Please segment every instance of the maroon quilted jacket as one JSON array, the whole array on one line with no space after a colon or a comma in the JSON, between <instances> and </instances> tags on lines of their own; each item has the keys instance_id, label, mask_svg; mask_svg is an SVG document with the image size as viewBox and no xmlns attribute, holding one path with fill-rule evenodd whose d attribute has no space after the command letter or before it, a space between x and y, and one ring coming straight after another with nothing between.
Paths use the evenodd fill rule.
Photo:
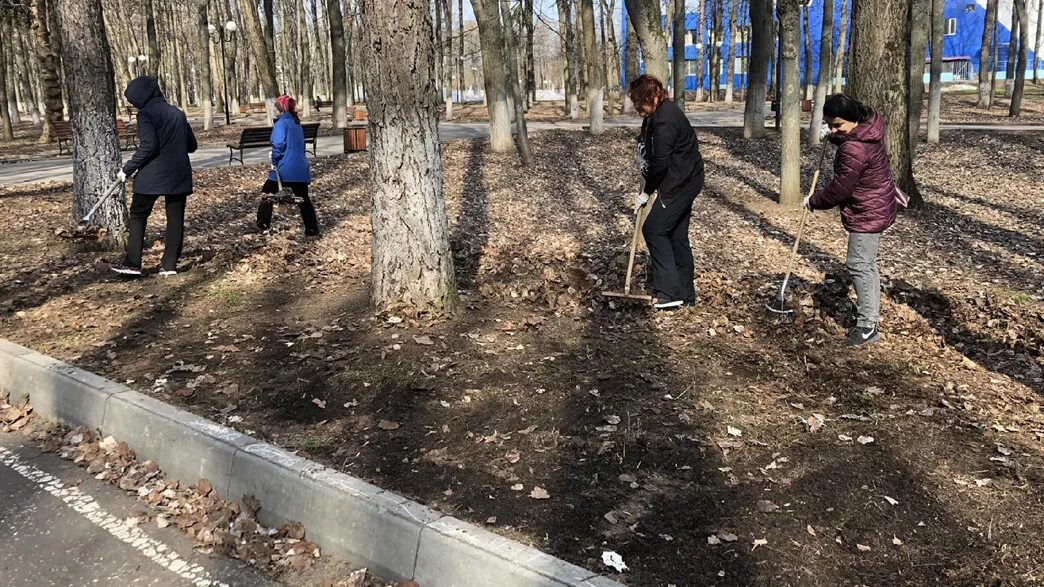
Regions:
<instances>
[{"instance_id":1,"label":"maroon quilted jacket","mask_svg":"<svg viewBox=\"0 0 1044 587\"><path fill-rule=\"evenodd\" d=\"M895 200L895 186L884 143L885 127L883 117L875 111L869 120L860 124L847 135L831 135L830 140L838 146L834 164L834 176L831 182L812 196L809 203L814 211L840 207L843 225L849 232L864 233L881 233L894 223L899 208Z\"/></svg>"}]
</instances>

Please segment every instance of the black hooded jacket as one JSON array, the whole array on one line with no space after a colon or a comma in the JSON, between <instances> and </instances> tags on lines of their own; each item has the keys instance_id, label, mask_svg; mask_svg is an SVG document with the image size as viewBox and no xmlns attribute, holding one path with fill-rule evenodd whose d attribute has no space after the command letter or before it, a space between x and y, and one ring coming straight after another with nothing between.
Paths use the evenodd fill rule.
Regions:
<instances>
[{"instance_id":1,"label":"black hooded jacket","mask_svg":"<svg viewBox=\"0 0 1044 587\"><path fill-rule=\"evenodd\" d=\"M700 152L697 136L690 122L674 101L669 99L664 101L650 117L644 119L636 147L636 159L644 180L644 193L651 194L659 189L659 198L665 206L678 196L695 196L702 190L704 182L704 162Z\"/></svg>"},{"instance_id":2,"label":"black hooded jacket","mask_svg":"<svg viewBox=\"0 0 1044 587\"><path fill-rule=\"evenodd\" d=\"M129 176L137 171L134 181L134 192L149 195L178 195L189 194L193 192L192 170L188 154L197 150L197 141L184 113L166 102L154 77L141 76L132 81L125 92L126 99L139 110L137 118L139 148L123 167L123 171Z\"/></svg>"}]
</instances>

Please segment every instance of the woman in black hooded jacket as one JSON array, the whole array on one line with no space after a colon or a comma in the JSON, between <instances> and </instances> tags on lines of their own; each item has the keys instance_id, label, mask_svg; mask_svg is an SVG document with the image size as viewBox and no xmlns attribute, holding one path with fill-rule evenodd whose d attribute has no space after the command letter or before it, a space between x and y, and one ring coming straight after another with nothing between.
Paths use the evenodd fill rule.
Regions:
<instances>
[{"instance_id":1,"label":"woman in black hooded jacket","mask_svg":"<svg viewBox=\"0 0 1044 587\"><path fill-rule=\"evenodd\" d=\"M125 275L138 276L142 274L142 255L146 222L157 200L164 196L167 222L160 276L175 275L183 243L184 219L187 196L193 192L192 169L188 154L197 150L197 141L184 113L179 109L167 103L154 77L141 76L131 82L123 95L138 109L137 122L139 145L133 156L125 164L117 176L122 182L134 175L133 194L130 210L128 242L125 261L111 266L112 270Z\"/></svg>"}]
</instances>

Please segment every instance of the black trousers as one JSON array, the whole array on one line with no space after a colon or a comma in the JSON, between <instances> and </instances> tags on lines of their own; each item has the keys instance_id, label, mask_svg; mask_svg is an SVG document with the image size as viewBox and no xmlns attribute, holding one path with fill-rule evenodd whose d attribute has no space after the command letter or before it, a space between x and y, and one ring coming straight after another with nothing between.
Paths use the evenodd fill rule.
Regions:
<instances>
[{"instance_id":1,"label":"black trousers","mask_svg":"<svg viewBox=\"0 0 1044 587\"><path fill-rule=\"evenodd\" d=\"M142 253L144 245L144 238L147 221L157 200L161 197L165 199L166 219L167 223L164 240L164 251L160 268L165 271L175 271L182 251L184 231L184 221L187 195L150 195L134 193L130 207L129 236L125 265L141 268L142 264Z\"/></svg>"},{"instance_id":2,"label":"black trousers","mask_svg":"<svg viewBox=\"0 0 1044 587\"><path fill-rule=\"evenodd\" d=\"M299 208L305 228L305 234L311 236L319 235L319 225L315 208L309 196L309 183L284 182L283 186L291 188L295 196L300 200ZM256 224L259 229L264 230L270 228L273 214L274 203L268 197L263 197L259 205ZM262 189L263 194L274 194L278 192L278 185L275 181L267 180Z\"/></svg>"},{"instance_id":3,"label":"black trousers","mask_svg":"<svg viewBox=\"0 0 1044 587\"><path fill-rule=\"evenodd\" d=\"M655 200L642 228L643 234L650 254L652 283L655 294L662 301L695 301L694 272L694 262L688 236L693 203L699 191L695 191L690 195L678 195L665 204L660 197Z\"/></svg>"}]
</instances>

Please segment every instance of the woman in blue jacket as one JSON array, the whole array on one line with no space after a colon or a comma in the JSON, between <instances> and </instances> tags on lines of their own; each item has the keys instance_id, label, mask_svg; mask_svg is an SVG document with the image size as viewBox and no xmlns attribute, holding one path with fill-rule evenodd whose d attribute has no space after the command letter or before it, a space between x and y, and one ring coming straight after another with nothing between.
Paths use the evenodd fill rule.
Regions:
<instances>
[{"instance_id":1,"label":"woman in blue jacket","mask_svg":"<svg viewBox=\"0 0 1044 587\"><path fill-rule=\"evenodd\" d=\"M257 213L257 227L262 230L270 229L273 210L273 201L266 195L279 193L276 175L276 168L283 185L291 189L299 201L299 207L305 227L305 235L312 236L319 236L319 225L315 209L309 197L310 167L306 157L306 149L304 135L296 109L296 100L285 94L276 100L276 107L280 114L276 120L272 130L271 141L272 146L271 157L273 168L262 188L263 197Z\"/></svg>"}]
</instances>

